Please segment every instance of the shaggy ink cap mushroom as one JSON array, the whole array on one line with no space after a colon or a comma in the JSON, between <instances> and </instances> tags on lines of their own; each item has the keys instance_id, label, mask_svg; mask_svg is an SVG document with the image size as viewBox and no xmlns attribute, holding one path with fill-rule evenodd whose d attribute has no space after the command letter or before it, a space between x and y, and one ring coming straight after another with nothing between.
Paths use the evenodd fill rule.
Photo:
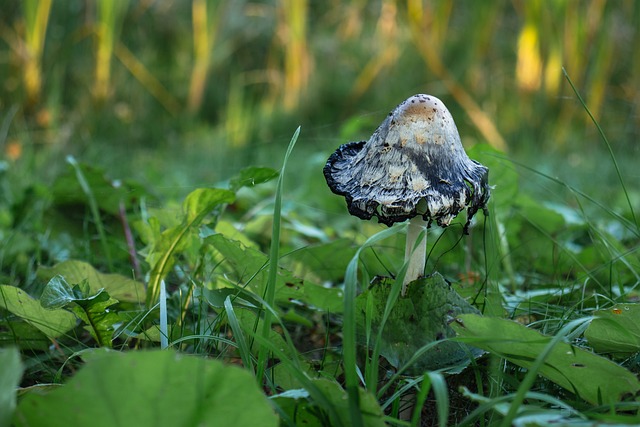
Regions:
<instances>
[{"instance_id":1,"label":"shaggy ink cap mushroom","mask_svg":"<svg viewBox=\"0 0 640 427\"><path fill-rule=\"evenodd\" d=\"M467 207L467 221L463 229L466 235L472 218L479 209L485 209L490 193L487 168L467 156L452 116L441 100L431 95L419 94L411 97L397 106L385 119L368 141L351 142L341 146L330 156L323 170L328 185L334 193L344 196L350 213L362 219L377 217L378 221L389 226L420 215L429 225L434 219L440 227L445 227L463 210Z\"/></svg>"}]
</instances>

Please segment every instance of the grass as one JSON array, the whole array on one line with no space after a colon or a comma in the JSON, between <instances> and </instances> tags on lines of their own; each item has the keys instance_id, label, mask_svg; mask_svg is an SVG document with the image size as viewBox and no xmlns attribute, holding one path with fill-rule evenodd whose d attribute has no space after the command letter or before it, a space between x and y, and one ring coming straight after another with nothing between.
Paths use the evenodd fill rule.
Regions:
<instances>
[{"instance_id":1,"label":"grass","mask_svg":"<svg viewBox=\"0 0 640 427\"><path fill-rule=\"evenodd\" d=\"M45 0L7 3L0 24L0 116L0 359L3 372L25 372L0 383L0 414L14 414L14 425L45 425L54 415L70 426L73 405L59 405L57 399L111 396L113 403L72 401L100 425L123 416L137 425L159 425L142 420L148 414L164 422L172 415L190 425L206 413L201 423L245 425L494 425L609 422L638 425L638 285L640 281L637 174L637 87L640 65L633 54L640 39L640 6L634 1L547 5L537 1L460 4L446 1L315 2L123 3L115 9L83 2L82 11ZM383 329L374 330L372 318L390 325L398 311L404 267L404 227L388 228L347 215L343 200L328 191L320 173L329 154L343 142L367 138L394 104L419 91L437 95L450 107L470 156L488 166L493 187L489 216L478 215L468 236L461 238L462 218L445 230L429 229L427 271L443 274L455 291L483 312L484 317L460 316L452 324L458 339L487 351L464 368L414 371L422 355L433 353L434 343L423 345L404 363L395 364L386 349ZM357 299L378 276L391 276L389 297L379 305ZM242 399L204 398L215 390L232 394L242 389ZM229 372L212 381L207 372ZM552 373L562 372L570 385Z\"/></svg>"}]
</instances>

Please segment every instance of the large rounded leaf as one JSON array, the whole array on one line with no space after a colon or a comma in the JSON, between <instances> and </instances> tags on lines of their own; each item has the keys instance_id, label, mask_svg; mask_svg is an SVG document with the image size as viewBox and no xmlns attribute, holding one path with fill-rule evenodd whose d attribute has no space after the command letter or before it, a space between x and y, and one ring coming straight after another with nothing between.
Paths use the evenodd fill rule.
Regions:
<instances>
[{"instance_id":1,"label":"large rounded leaf","mask_svg":"<svg viewBox=\"0 0 640 427\"><path fill-rule=\"evenodd\" d=\"M63 387L44 395L31 394L20 401L14 422L18 426L77 426L108 427L122 425L141 427L214 426L277 426L278 419L250 373L234 366L229 366L215 360L180 355L171 351L139 351L127 353L109 352L93 356L85 367Z\"/></svg>"}]
</instances>

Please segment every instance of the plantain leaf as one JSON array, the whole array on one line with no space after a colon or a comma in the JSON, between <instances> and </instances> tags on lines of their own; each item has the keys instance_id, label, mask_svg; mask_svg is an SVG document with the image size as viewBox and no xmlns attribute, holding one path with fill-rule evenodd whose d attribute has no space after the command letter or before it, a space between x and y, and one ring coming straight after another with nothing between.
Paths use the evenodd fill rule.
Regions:
<instances>
[{"instance_id":1,"label":"plantain leaf","mask_svg":"<svg viewBox=\"0 0 640 427\"><path fill-rule=\"evenodd\" d=\"M82 369L64 386L45 394L30 393L20 401L14 419L15 425L19 427L51 426L54 419L56 425L106 427L121 425L130 425L140 427L157 427L186 425L251 427L256 426L274 427L278 425L278 419L250 373L237 367L226 365L219 361L196 357L179 355L171 350L121 353L112 351L94 354Z\"/></svg>"},{"instance_id":2,"label":"plantain leaf","mask_svg":"<svg viewBox=\"0 0 640 427\"><path fill-rule=\"evenodd\" d=\"M0 285L0 306L29 323L50 338L55 338L59 337L75 327L77 322L75 316L67 311L62 309L49 310L43 307L38 300L33 298L22 290L16 287L5 285Z\"/></svg>"},{"instance_id":3,"label":"plantain leaf","mask_svg":"<svg viewBox=\"0 0 640 427\"><path fill-rule=\"evenodd\" d=\"M607 359L564 342L559 342L550 352L539 372L543 376L587 401L593 404L612 404L634 395L640 391L640 383L633 373ZM504 358L521 367L530 368L536 359L545 349L551 338L513 321L470 314L460 316L452 326L459 335L461 340Z\"/></svg>"},{"instance_id":4,"label":"plantain leaf","mask_svg":"<svg viewBox=\"0 0 640 427\"><path fill-rule=\"evenodd\" d=\"M601 353L611 354L616 357L628 357L635 353L640 352L640 304L618 304L609 309L594 312L595 319L591 323L585 332L585 336L596 352Z\"/></svg>"},{"instance_id":5,"label":"plantain leaf","mask_svg":"<svg viewBox=\"0 0 640 427\"><path fill-rule=\"evenodd\" d=\"M145 291L143 283L119 274L107 274L99 272L92 266L86 262L74 260L68 260L57 264L52 267L39 267L37 273L38 277L44 281L50 281L56 276L61 276L65 278L67 282L77 284L86 280L94 294L103 288L111 296L119 301L130 302L143 302L145 297Z\"/></svg>"}]
</instances>

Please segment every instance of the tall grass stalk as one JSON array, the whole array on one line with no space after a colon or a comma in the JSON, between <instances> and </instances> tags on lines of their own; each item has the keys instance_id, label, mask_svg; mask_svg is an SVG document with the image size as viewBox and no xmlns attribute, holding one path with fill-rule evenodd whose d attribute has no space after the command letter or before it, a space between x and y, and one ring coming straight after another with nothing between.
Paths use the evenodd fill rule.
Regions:
<instances>
[{"instance_id":1,"label":"tall grass stalk","mask_svg":"<svg viewBox=\"0 0 640 427\"><path fill-rule=\"evenodd\" d=\"M369 89L374 81L385 69L392 68L396 62L400 52L399 46L402 45L398 38L397 5L395 0L384 0L380 6L381 10L378 20L375 34L377 51L374 57L369 60L355 81L352 88L350 97L352 102L354 98L359 98Z\"/></svg>"},{"instance_id":2,"label":"tall grass stalk","mask_svg":"<svg viewBox=\"0 0 640 427\"><path fill-rule=\"evenodd\" d=\"M215 43L221 18L220 8L223 2L210 2L206 0L194 0L192 3L192 24L194 56L194 63L191 75L187 104L188 109L191 113L195 113L199 111L201 107L211 61L212 53Z\"/></svg>"},{"instance_id":3,"label":"tall grass stalk","mask_svg":"<svg viewBox=\"0 0 640 427\"><path fill-rule=\"evenodd\" d=\"M596 127L600 135L606 146L616 171L617 176L629 207L633 222L636 228L638 228L638 224L633 206L617 161L610 143L603 130L576 88L566 70L563 68L562 70L565 77L569 83L576 96L581 104Z\"/></svg>"},{"instance_id":4,"label":"tall grass stalk","mask_svg":"<svg viewBox=\"0 0 640 427\"><path fill-rule=\"evenodd\" d=\"M94 97L98 102L102 102L109 97L111 90L111 66L114 48L118 40L124 19L128 6L128 0L119 0L117 1L101 1L97 2L97 10L95 34L96 38L95 78L93 90Z\"/></svg>"},{"instance_id":5,"label":"tall grass stalk","mask_svg":"<svg viewBox=\"0 0 640 427\"><path fill-rule=\"evenodd\" d=\"M23 77L28 104L33 105L38 102L41 94L42 86L42 58L44 49L45 39L52 2L51 0L23 0L22 3L26 30L24 55L23 59L25 67Z\"/></svg>"},{"instance_id":6,"label":"tall grass stalk","mask_svg":"<svg viewBox=\"0 0 640 427\"><path fill-rule=\"evenodd\" d=\"M111 271L113 268L112 258L103 224L97 202L92 190L80 166L73 156L67 156L67 162L74 168L78 182L87 199L94 222L99 235L100 240L107 262L107 266Z\"/></svg>"},{"instance_id":7,"label":"tall grass stalk","mask_svg":"<svg viewBox=\"0 0 640 427\"><path fill-rule=\"evenodd\" d=\"M275 302L275 292L279 263L280 233L281 221L282 196L284 184L284 176L287 164L300 133L300 127L298 127L294 133L288 146L277 183L274 204L272 232L271 241L268 277L263 297L267 306L273 307ZM268 349L264 346L260 346L258 353L257 372L257 379L262 382L266 368L268 356ZM268 340L271 330L272 313L265 308L264 314L263 325L260 335L263 339Z\"/></svg>"},{"instance_id":8,"label":"tall grass stalk","mask_svg":"<svg viewBox=\"0 0 640 427\"><path fill-rule=\"evenodd\" d=\"M282 90L282 100L285 110L290 111L298 106L300 99L307 88L311 69L310 64L311 59L307 39L308 10L309 6L308 0L280 0L278 10L280 20L278 29L284 49L284 72Z\"/></svg>"},{"instance_id":9,"label":"tall grass stalk","mask_svg":"<svg viewBox=\"0 0 640 427\"><path fill-rule=\"evenodd\" d=\"M151 95L170 113L175 116L179 113L182 107L175 97L163 85L127 47L121 43L117 43L114 51L117 58Z\"/></svg>"},{"instance_id":10,"label":"tall grass stalk","mask_svg":"<svg viewBox=\"0 0 640 427\"><path fill-rule=\"evenodd\" d=\"M428 36L430 30L431 18L423 9L421 0L409 0L408 13L408 24L413 42L425 63L436 77L441 80L456 101L460 104L476 127L490 145L499 150L505 151L507 147L505 140L492 120L480 107L473 98L453 76L443 62L437 49L437 44L432 42Z\"/></svg>"},{"instance_id":11,"label":"tall grass stalk","mask_svg":"<svg viewBox=\"0 0 640 427\"><path fill-rule=\"evenodd\" d=\"M394 235L404 227L392 227L378 232L365 241L352 258L347 267L345 275L345 281L343 325L343 359L346 387L349 399L349 409L351 425L357 427L363 426L363 421L359 403L359 379L356 353L357 351L356 326L356 312L355 301L358 285L358 266L361 253L366 249L378 242ZM365 376L368 387L374 391L377 384L376 363L372 363L372 367L367 369ZM394 294L396 299L400 293L402 280L404 276L401 272L394 285Z\"/></svg>"}]
</instances>

